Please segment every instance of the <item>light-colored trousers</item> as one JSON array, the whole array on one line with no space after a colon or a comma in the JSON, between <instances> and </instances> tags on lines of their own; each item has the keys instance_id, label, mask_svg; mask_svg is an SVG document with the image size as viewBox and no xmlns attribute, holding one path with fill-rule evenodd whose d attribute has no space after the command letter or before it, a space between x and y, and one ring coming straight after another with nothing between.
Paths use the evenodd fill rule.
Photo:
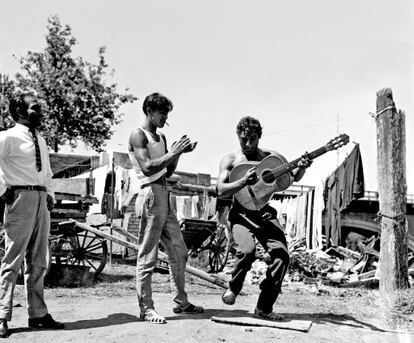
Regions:
<instances>
[{"instance_id":1,"label":"light-colored trousers","mask_svg":"<svg viewBox=\"0 0 414 343\"><path fill-rule=\"evenodd\" d=\"M0 319L12 320L13 294L17 277L23 261L25 261L24 280L25 285L26 303L29 318L35 318L42 317L48 313L47 307L44 301L44 280L49 258L48 239L50 228L50 214L47 208L47 192L38 191L14 190L14 201L9 205L7 205L4 224L6 236L6 249L5 254L1 262L0 275Z\"/></svg>"},{"instance_id":2,"label":"light-colored trousers","mask_svg":"<svg viewBox=\"0 0 414 343\"><path fill-rule=\"evenodd\" d=\"M135 206L136 214L139 220L139 247L137 259L136 280L137 295L141 313L144 314L150 309L154 309L154 303L152 297L152 274L156 265L158 252L158 248L160 241L168 255L170 270L170 274L174 282L177 292L173 302L181 306L185 306L188 302L187 295L185 291L185 270L188 254L186 246L175 214L171 207L170 200L170 194L166 187L158 184L152 184L142 189L138 193Z\"/></svg>"}]
</instances>

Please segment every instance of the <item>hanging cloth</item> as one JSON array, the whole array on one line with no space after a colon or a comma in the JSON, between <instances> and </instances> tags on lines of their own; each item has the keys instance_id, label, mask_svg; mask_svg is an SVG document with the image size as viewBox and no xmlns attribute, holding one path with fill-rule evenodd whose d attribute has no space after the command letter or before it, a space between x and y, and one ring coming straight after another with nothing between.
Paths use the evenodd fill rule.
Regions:
<instances>
[{"instance_id":1,"label":"hanging cloth","mask_svg":"<svg viewBox=\"0 0 414 343\"><path fill-rule=\"evenodd\" d=\"M328 247L332 245L336 246L342 244L340 216L341 218L341 212L347 208L352 201L364 196L364 180L362 160L358 143L354 148L350 154L335 171L326 179L324 188L325 218L325 232Z\"/></svg>"}]
</instances>

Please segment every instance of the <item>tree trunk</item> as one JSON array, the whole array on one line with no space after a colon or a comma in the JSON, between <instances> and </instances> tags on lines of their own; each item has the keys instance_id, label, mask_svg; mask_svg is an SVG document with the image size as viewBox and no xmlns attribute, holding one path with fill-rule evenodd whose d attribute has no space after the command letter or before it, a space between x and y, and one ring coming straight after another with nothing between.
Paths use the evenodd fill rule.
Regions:
<instances>
[{"instance_id":1,"label":"tree trunk","mask_svg":"<svg viewBox=\"0 0 414 343\"><path fill-rule=\"evenodd\" d=\"M392 95L392 90L387 87L377 92L377 115L376 119L377 129L377 168L379 199L381 244L380 253L380 290L381 298L391 305L394 293L398 289L404 289L409 287L407 257L408 253L407 240L406 195L406 150L405 127L405 116L404 112L396 110Z\"/></svg>"}]
</instances>

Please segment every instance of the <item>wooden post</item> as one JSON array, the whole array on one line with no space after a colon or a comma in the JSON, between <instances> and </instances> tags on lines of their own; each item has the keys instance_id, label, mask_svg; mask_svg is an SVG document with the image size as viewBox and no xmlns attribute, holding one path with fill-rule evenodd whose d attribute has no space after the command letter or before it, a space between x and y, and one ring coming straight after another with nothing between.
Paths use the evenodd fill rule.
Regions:
<instances>
[{"instance_id":1,"label":"wooden post","mask_svg":"<svg viewBox=\"0 0 414 343\"><path fill-rule=\"evenodd\" d=\"M377 112L376 116L377 132L377 170L379 201L379 221L381 238L380 257L380 291L381 297L386 303L391 304L395 290L409 288L408 276L407 251L406 185L406 155L405 116L404 112L396 110L392 95L392 90L386 87L377 92L377 100L376 104Z\"/></svg>"}]
</instances>

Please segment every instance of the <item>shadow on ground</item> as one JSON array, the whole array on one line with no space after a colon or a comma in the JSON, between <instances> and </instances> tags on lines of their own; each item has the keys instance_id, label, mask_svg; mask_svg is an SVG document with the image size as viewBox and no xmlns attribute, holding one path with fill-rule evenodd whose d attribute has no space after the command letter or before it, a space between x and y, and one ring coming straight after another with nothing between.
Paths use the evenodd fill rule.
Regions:
<instances>
[{"instance_id":1,"label":"shadow on ground","mask_svg":"<svg viewBox=\"0 0 414 343\"><path fill-rule=\"evenodd\" d=\"M90 319L82 320L71 322L64 322L65 326L64 331L76 330L93 328L106 327L114 325L119 325L134 322L140 321L139 317L126 313L114 313L104 318L94 319ZM34 329L27 327L23 328L18 328L10 329L10 334L25 332L38 331L44 331L41 329ZM50 331L50 329L44 329ZM55 331L60 331L59 329Z\"/></svg>"},{"instance_id":2,"label":"shadow on ground","mask_svg":"<svg viewBox=\"0 0 414 343\"><path fill-rule=\"evenodd\" d=\"M354 328L368 329L379 332L389 332L370 323L359 320L349 315L341 315L325 313L279 313L285 317L285 321L295 320L302 321L306 320L311 321L315 324L329 324L346 326ZM233 310L211 309L206 309L204 313L200 314L186 314L175 316L165 318L170 321L188 319L209 319L213 316L219 315L223 317L229 316L234 317L251 317L253 313L243 310Z\"/></svg>"}]
</instances>

